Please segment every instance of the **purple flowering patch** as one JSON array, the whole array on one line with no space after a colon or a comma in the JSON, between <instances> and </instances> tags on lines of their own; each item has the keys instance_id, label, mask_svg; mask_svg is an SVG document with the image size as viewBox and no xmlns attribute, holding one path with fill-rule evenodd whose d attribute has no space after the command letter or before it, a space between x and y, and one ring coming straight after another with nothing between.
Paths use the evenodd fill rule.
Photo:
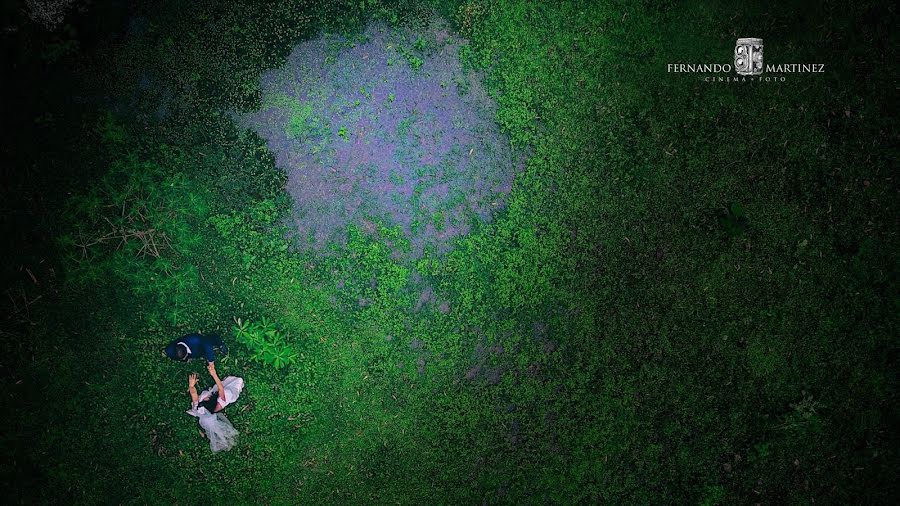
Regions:
<instances>
[{"instance_id":1,"label":"purple flowering patch","mask_svg":"<svg viewBox=\"0 0 900 506\"><path fill-rule=\"evenodd\" d=\"M258 112L241 115L238 121L265 137L278 165L288 173L287 188L295 203L290 228L298 246L323 251L329 244L343 244L350 224L372 233L376 223L402 227L412 247L399 255L418 259L429 246L439 254L449 251L454 239L468 232L472 220L490 220L495 211L502 208L516 172L521 168L523 157L514 152L494 121L495 107L476 74L460 67L459 50L465 44L438 24L418 34L376 23L354 38L330 35L298 45L288 58L283 68L266 73L261 84L263 105Z\"/></svg>"}]
</instances>

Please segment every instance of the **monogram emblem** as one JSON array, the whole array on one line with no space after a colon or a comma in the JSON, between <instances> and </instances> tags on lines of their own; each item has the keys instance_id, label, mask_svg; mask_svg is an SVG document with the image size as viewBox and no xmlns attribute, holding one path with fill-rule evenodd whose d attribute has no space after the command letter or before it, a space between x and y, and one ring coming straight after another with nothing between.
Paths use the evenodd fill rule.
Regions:
<instances>
[{"instance_id":1,"label":"monogram emblem","mask_svg":"<svg viewBox=\"0 0 900 506\"><path fill-rule=\"evenodd\" d=\"M734 55L734 64L736 72L740 75L759 75L763 73L763 40L760 38L742 38L737 40Z\"/></svg>"}]
</instances>

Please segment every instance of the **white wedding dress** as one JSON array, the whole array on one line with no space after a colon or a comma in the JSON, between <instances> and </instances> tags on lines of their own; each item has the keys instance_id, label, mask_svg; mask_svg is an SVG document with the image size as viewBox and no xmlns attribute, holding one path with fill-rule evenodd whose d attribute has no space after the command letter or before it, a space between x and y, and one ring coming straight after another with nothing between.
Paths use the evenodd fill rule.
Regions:
<instances>
[{"instance_id":1,"label":"white wedding dress","mask_svg":"<svg viewBox=\"0 0 900 506\"><path fill-rule=\"evenodd\" d=\"M196 403L192 403L192 408L185 413L198 417L201 426L205 431L210 440L210 446L213 453L225 450L230 450L236 443L238 433L222 412L210 413L205 407L201 407ZM228 376L222 380L223 388L225 395L225 401L219 400L218 402L223 408L237 400L244 386L243 378ZM218 396L218 387L216 385L199 394L198 403L208 399L213 395Z\"/></svg>"}]
</instances>

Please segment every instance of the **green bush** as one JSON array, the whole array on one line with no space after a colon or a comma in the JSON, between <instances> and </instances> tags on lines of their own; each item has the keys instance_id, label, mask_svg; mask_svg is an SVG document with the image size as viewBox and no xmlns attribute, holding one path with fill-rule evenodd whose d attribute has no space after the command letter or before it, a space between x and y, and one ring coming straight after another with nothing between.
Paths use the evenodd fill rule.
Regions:
<instances>
[{"instance_id":1,"label":"green bush","mask_svg":"<svg viewBox=\"0 0 900 506\"><path fill-rule=\"evenodd\" d=\"M239 318L235 319L236 324L234 328L235 336L238 342L246 346L251 351L251 359L267 365L280 369L286 366L295 364L299 355L295 349L286 343L285 337L275 324L264 317L259 322L243 321Z\"/></svg>"}]
</instances>

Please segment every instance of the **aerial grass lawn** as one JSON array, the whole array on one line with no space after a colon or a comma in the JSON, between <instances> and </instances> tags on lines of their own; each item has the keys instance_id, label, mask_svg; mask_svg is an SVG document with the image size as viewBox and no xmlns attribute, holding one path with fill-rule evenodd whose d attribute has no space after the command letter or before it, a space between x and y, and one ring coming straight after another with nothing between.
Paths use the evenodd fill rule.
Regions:
<instances>
[{"instance_id":1,"label":"aerial grass lawn","mask_svg":"<svg viewBox=\"0 0 900 506\"><path fill-rule=\"evenodd\" d=\"M896 9L886 3L743 3L459 1L173 2L98 3L72 9L54 26L28 10L6 8L9 27L3 39L11 82L3 198L4 308L0 329L2 482L15 504L523 504L542 503L676 504L888 503L897 492L898 228L896 171ZM226 412L241 436L231 451L213 454L195 419L188 415L187 376L198 371L203 389L211 384L202 364L167 361L159 352L171 339L193 332L220 334L231 349L216 365L220 375L241 376L247 387ZM667 70L667 63L733 63L736 38L763 37L767 63L825 63L824 72L784 74L784 80L727 83Z\"/></svg>"}]
</instances>

